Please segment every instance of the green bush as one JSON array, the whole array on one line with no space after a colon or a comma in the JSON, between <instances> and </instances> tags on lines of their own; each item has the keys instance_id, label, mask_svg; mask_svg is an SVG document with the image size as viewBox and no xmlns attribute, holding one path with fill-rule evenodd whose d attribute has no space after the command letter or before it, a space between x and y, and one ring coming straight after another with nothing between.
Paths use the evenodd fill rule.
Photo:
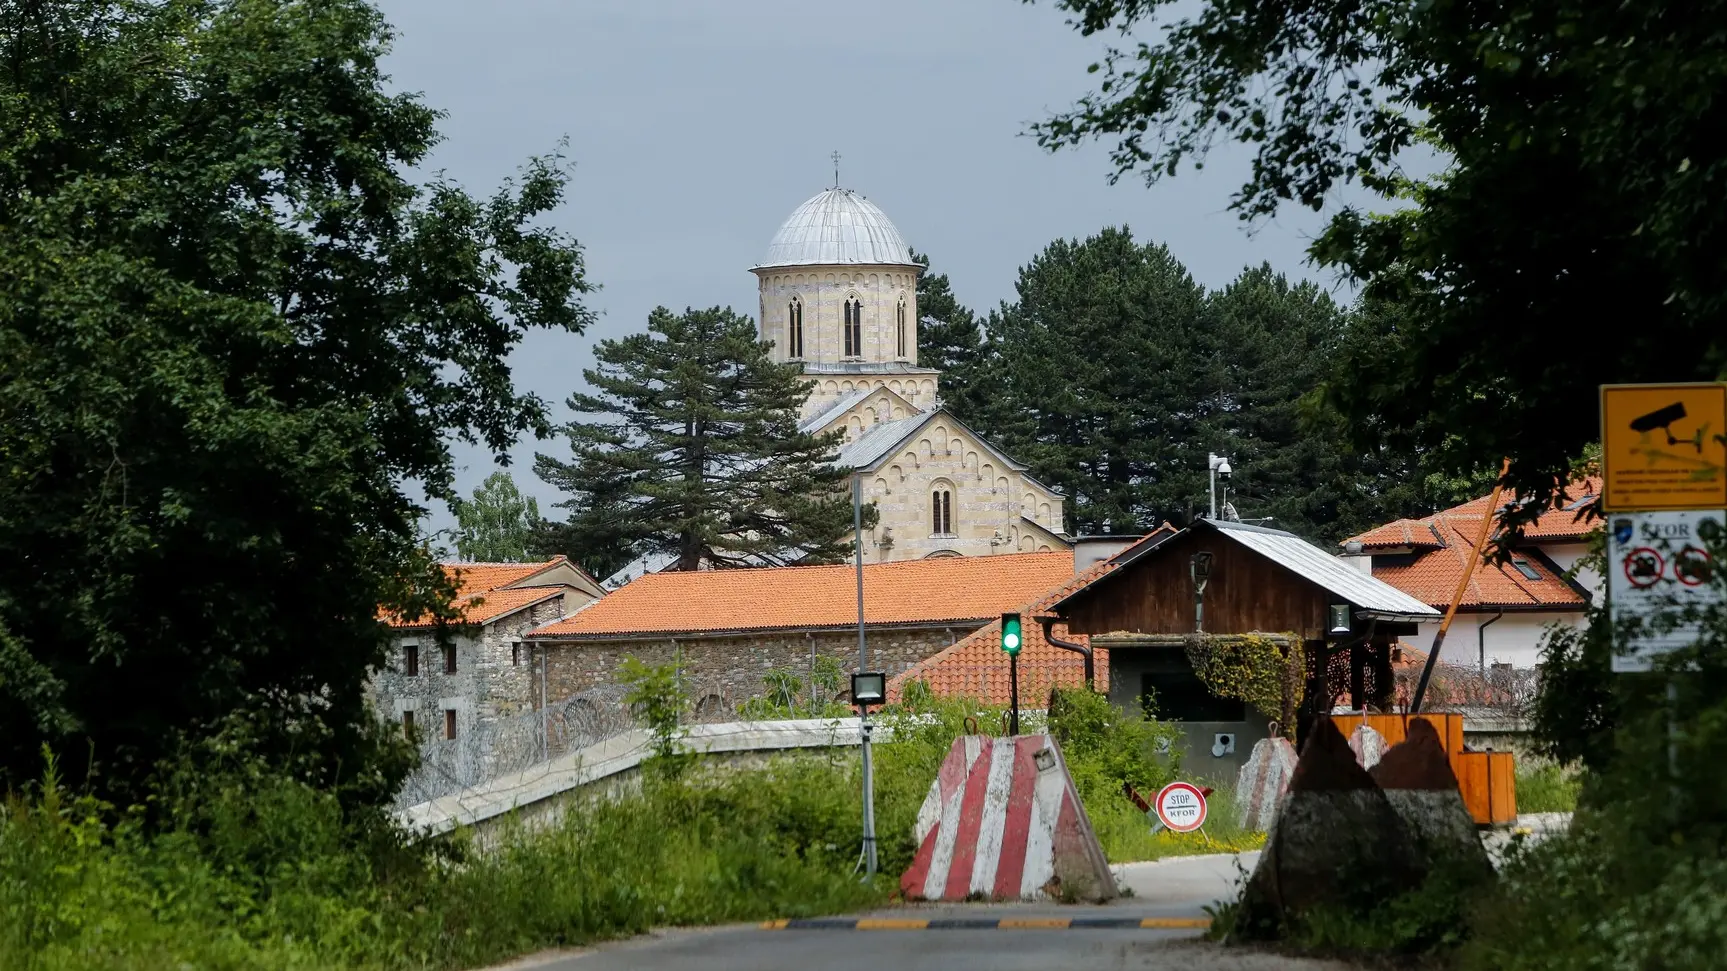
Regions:
<instances>
[{"instance_id":1,"label":"green bush","mask_svg":"<svg viewBox=\"0 0 1727 971\"><path fill-rule=\"evenodd\" d=\"M1569 812L1575 811L1582 786L1581 779L1577 771L1546 760L1537 759L1518 762L1515 789L1518 813Z\"/></svg>"},{"instance_id":2,"label":"green bush","mask_svg":"<svg viewBox=\"0 0 1727 971\"><path fill-rule=\"evenodd\" d=\"M861 814L860 762L854 749L781 757L750 770L690 758L667 732L651 764L677 769L645 771L638 791L577 799L555 827L502 833L495 849L479 853L464 834L416 844L382 818L345 809L338 798L229 748L165 770L153 804L124 811L66 793L51 764L37 791L12 797L0 812L0 967L27 969L372 969L473 967L541 948L572 945L667 926L836 913L884 903L914 855L915 816L953 739L972 728L992 735L1003 728L1002 709L913 692L879 719L894 740L877 746L876 800L881 874L871 882L857 876ZM1175 771L1154 756L1157 737L1174 729L1120 716L1099 698L1075 694L1054 719L1072 770L1111 859L1143 859L1170 851L1203 852L1201 836L1149 838L1149 824L1119 791L1124 780L1151 792ZM659 672L644 667L637 681L639 703L670 719L679 703ZM1227 813L1214 801L1213 838ZM1042 728L1028 715L1024 730Z\"/></svg>"}]
</instances>

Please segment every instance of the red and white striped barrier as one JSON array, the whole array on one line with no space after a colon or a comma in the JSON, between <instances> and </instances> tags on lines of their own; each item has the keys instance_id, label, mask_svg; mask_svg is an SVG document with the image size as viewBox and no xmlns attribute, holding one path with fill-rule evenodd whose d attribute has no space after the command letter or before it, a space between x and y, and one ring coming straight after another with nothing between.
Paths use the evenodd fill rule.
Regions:
<instances>
[{"instance_id":1,"label":"red and white striped barrier","mask_svg":"<svg viewBox=\"0 0 1727 971\"><path fill-rule=\"evenodd\" d=\"M1383 735L1366 723L1365 718L1362 723L1355 728L1349 739L1349 748L1354 754L1358 763L1365 769L1372 770L1384 756L1388 746Z\"/></svg>"},{"instance_id":2,"label":"red and white striped barrier","mask_svg":"<svg viewBox=\"0 0 1727 971\"><path fill-rule=\"evenodd\" d=\"M1243 828L1268 833L1277 815L1282 798L1290 783L1297 761L1297 755L1291 742L1286 738L1276 736L1256 741L1248 760L1238 774L1236 797L1238 802L1239 823Z\"/></svg>"},{"instance_id":3,"label":"red and white striped barrier","mask_svg":"<svg viewBox=\"0 0 1727 971\"><path fill-rule=\"evenodd\" d=\"M1006 738L966 736L956 739L927 795L917 820L918 852L900 882L907 899L952 900L977 899L1011 900L1044 898L1102 900L1115 896L1114 881L1055 740L1049 734Z\"/></svg>"}]
</instances>

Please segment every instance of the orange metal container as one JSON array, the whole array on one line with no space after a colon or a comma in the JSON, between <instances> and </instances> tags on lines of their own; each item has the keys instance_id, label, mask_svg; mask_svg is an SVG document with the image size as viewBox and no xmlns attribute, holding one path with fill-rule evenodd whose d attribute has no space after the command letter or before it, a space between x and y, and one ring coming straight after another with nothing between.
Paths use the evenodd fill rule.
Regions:
<instances>
[{"instance_id":1,"label":"orange metal container","mask_svg":"<svg viewBox=\"0 0 1727 971\"><path fill-rule=\"evenodd\" d=\"M1479 826L1511 822L1516 819L1515 768L1513 754L1505 752L1464 752L1462 715L1455 713L1425 713L1420 715L1398 714L1355 714L1327 716L1347 738L1363 721L1384 737L1389 746L1405 741L1409 721L1420 719L1432 724L1444 745L1466 807Z\"/></svg>"}]
</instances>

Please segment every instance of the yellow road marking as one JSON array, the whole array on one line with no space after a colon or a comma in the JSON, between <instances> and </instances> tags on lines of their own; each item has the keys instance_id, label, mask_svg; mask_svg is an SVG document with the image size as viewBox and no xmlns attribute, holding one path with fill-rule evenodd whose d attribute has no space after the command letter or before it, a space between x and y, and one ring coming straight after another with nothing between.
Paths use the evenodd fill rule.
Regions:
<instances>
[{"instance_id":1,"label":"yellow road marking","mask_svg":"<svg viewBox=\"0 0 1727 971\"><path fill-rule=\"evenodd\" d=\"M1145 918L1140 921L1140 928L1179 929L1205 929L1210 927L1211 922L1209 918Z\"/></svg>"},{"instance_id":2,"label":"yellow road marking","mask_svg":"<svg viewBox=\"0 0 1727 971\"><path fill-rule=\"evenodd\" d=\"M1070 925L1070 918L1021 918L1019 919L1001 919L997 926L1001 929L1067 929Z\"/></svg>"},{"instance_id":3,"label":"yellow road marking","mask_svg":"<svg viewBox=\"0 0 1727 971\"><path fill-rule=\"evenodd\" d=\"M856 930L919 930L927 928L929 921L925 919L859 919L856 924Z\"/></svg>"},{"instance_id":4,"label":"yellow road marking","mask_svg":"<svg viewBox=\"0 0 1727 971\"><path fill-rule=\"evenodd\" d=\"M763 921L760 925L760 929L771 930L785 929L789 925L789 920L785 919Z\"/></svg>"}]
</instances>

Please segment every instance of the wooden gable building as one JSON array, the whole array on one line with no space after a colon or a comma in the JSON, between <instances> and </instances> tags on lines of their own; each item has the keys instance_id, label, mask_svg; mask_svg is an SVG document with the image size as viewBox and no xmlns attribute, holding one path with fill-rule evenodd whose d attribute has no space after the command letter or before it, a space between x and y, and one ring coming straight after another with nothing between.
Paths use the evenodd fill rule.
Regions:
<instances>
[{"instance_id":1,"label":"wooden gable building","mask_svg":"<svg viewBox=\"0 0 1727 971\"><path fill-rule=\"evenodd\" d=\"M1217 696L1199 679L1185 649L1195 635L1264 635L1280 645L1287 657L1290 641L1298 640L1305 656L1305 685L1296 728L1303 733L1315 716L1341 706L1359 710L1390 710L1394 688L1390 651L1399 637L1414 635L1422 622L1439 619L1438 612L1355 566L1287 532L1237 523L1200 520L1162 543L1128 551L1115 568L1052 605L1048 613L1064 622L1071 633L1089 635L1094 647L1108 647L1110 699L1125 709L1137 710L1146 697L1154 698L1158 717L1183 723L1187 736L1189 768L1206 777L1232 779L1256 741L1269 735L1271 719L1242 700Z\"/></svg>"}]
</instances>

